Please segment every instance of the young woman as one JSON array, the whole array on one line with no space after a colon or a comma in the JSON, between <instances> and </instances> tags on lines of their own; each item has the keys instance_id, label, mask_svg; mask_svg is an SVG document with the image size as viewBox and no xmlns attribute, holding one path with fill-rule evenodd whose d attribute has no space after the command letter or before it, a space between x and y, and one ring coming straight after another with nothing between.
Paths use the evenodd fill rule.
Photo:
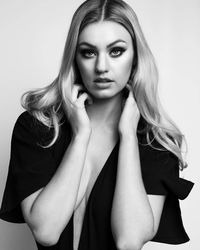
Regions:
<instances>
[{"instance_id":1,"label":"young woman","mask_svg":"<svg viewBox=\"0 0 200 250\"><path fill-rule=\"evenodd\" d=\"M134 11L122 0L90 0L84 2L77 10L73 17L65 47L60 72L53 83L41 89L25 93L22 99L25 110L19 117L15 125L12 137L10 166L0 216L4 220L19 223L26 222L31 229L39 250L45 249L60 250L113 250L140 250L146 242L151 241L173 244L180 244L189 240L182 223L179 200L187 197L193 185L190 181L179 178L179 169L183 170L186 165L181 154L183 135L161 108L157 95L157 72L154 60L143 34Z\"/></svg>"}]
</instances>

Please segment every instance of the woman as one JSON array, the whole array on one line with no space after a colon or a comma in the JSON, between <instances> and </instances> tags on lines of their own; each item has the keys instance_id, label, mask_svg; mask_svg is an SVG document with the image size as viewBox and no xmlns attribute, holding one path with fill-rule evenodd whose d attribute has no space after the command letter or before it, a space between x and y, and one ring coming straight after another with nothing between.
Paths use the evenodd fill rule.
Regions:
<instances>
[{"instance_id":1,"label":"woman","mask_svg":"<svg viewBox=\"0 0 200 250\"><path fill-rule=\"evenodd\" d=\"M183 170L186 165L181 154L182 134L161 108L157 95L157 72L153 57L146 42L134 11L122 0L109 1L90 0L83 3L74 14L66 43L59 75L52 84L42 89L25 93L22 100L26 111L20 115L15 125L12 138L10 166L0 214L1 218L10 222L27 223L31 230L39 249L75 249L82 250L141 249L148 240L172 244L180 244L189 240L183 226L178 199L185 199L193 186L192 182L179 178L179 169Z\"/></svg>"}]
</instances>

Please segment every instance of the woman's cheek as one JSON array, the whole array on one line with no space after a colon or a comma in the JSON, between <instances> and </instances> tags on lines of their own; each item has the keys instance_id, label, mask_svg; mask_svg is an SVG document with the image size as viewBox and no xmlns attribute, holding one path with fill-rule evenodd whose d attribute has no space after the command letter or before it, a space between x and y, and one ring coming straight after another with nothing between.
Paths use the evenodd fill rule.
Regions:
<instances>
[{"instance_id":1,"label":"woman's cheek","mask_svg":"<svg viewBox=\"0 0 200 250\"><path fill-rule=\"evenodd\" d=\"M80 75L81 73L81 77L84 84L88 84L86 83L88 82L90 77L90 73L89 68L85 62L81 61L80 60L78 64Z\"/></svg>"},{"instance_id":2,"label":"woman's cheek","mask_svg":"<svg viewBox=\"0 0 200 250\"><path fill-rule=\"evenodd\" d=\"M115 70L118 78L123 79L124 79L124 82L127 82L129 79L132 68L132 58L128 57L130 58L126 58L126 60L123 60L118 66Z\"/></svg>"}]
</instances>

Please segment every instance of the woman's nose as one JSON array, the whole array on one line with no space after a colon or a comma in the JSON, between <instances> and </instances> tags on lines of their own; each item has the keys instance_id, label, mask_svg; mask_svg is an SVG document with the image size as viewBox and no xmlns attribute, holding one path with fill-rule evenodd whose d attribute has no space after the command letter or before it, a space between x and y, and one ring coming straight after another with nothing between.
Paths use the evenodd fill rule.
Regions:
<instances>
[{"instance_id":1,"label":"woman's nose","mask_svg":"<svg viewBox=\"0 0 200 250\"><path fill-rule=\"evenodd\" d=\"M108 71L108 66L109 68L108 62L106 57L107 56L103 54L99 54L96 61L95 69L96 73L103 73Z\"/></svg>"}]
</instances>

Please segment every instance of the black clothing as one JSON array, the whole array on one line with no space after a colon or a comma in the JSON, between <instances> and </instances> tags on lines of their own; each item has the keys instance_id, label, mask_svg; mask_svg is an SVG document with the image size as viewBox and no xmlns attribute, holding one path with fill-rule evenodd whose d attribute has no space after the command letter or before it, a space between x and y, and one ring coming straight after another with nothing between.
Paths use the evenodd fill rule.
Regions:
<instances>
[{"instance_id":1,"label":"black clothing","mask_svg":"<svg viewBox=\"0 0 200 250\"><path fill-rule=\"evenodd\" d=\"M49 129L26 111L20 115L14 127L11 144L11 155L8 175L1 208L0 213L0 218L7 221L17 223L24 223L24 221L20 206L21 201L34 192L47 185L58 167L65 151L71 140L72 130L69 122L65 120L62 125L59 137L55 144L49 148L42 148L39 144L43 145L51 140L53 133L53 129ZM162 195L166 195L166 198L157 235L151 240L171 244L180 244L188 241L189 239L183 227L180 208L178 199L185 199L192 188L194 183L179 177L178 158L168 151L162 151L155 149L148 145L143 145L146 141L144 135L138 135L140 159L143 181L147 194ZM92 189L85 212L78 250L117 250L115 245L111 230L110 222L111 208L115 188L119 143L119 139L102 169ZM52 250L73 250L73 213L68 224L62 233L58 242L55 246L49 247L45 247L36 242L39 250L49 249ZM154 146L162 146L154 141Z\"/></svg>"}]
</instances>

